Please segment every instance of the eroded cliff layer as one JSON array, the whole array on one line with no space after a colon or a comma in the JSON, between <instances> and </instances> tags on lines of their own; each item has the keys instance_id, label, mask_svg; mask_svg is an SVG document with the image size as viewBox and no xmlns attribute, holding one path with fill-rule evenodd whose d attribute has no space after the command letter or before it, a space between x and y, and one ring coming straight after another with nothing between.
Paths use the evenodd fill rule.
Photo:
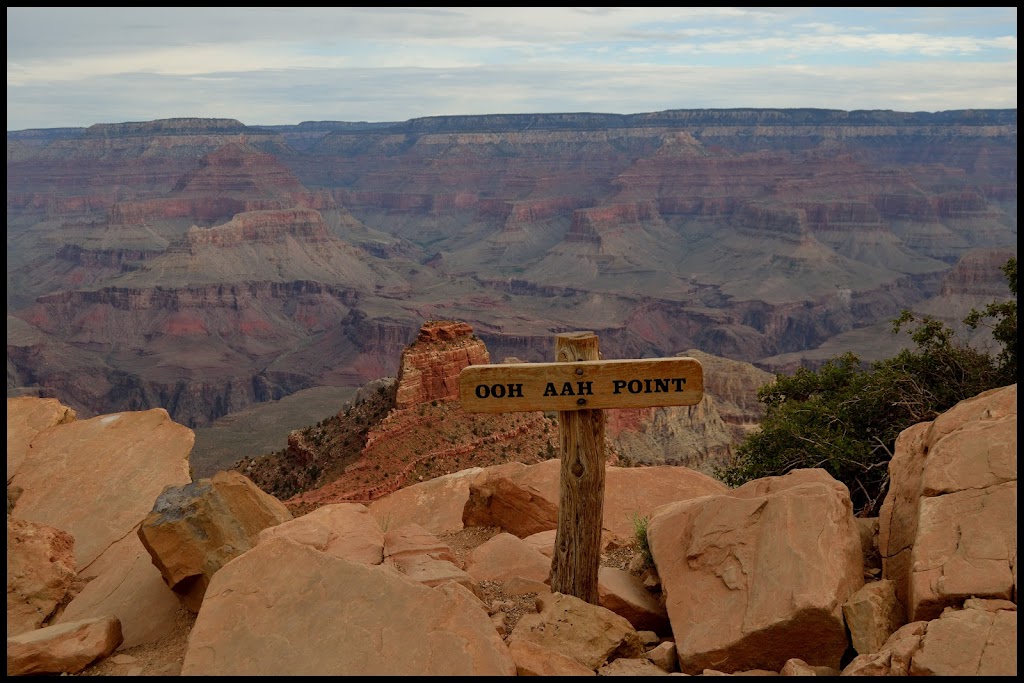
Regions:
<instances>
[{"instance_id":1,"label":"eroded cliff layer","mask_svg":"<svg viewBox=\"0 0 1024 683\"><path fill-rule=\"evenodd\" d=\"M949 320L990 292L974 264L992 265L986 254L1016 254L1016 110L919 112L739 109L671 111L629 115L569 114L426 118L390 124L322 123L258 128L232 119L180 119L8 134L8 315L21 322L8 330L8 386L58 395L85 415L128 408L166 407L178 421L200 426L237 407L314 385L354 386L398 371L397 356L426 320L458 319L470 325L494 353L534 361L549 360L555 332L594 329L608 358L666 356L691 348L776 368L818 362L834 342L871 359L888 347L875 332L902 310L932 303Z\"/></svg>"}]
</instances>

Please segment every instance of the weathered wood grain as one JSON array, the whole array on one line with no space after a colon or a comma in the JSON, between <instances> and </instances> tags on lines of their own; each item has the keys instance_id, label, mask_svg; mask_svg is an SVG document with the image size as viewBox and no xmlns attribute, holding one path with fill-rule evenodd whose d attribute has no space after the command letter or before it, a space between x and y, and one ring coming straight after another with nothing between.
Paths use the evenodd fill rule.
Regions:
<instances>
[{"instance_id":1,"label":"weathered wood grain","mask_svg":"<svg viewBox=\"0 0 1024 683\"><path fill-rule=\"evenodd\" d=\"M556 540L552 562L551 587L553 591L577 597L593 604L598 604L598 579L605 479L604 413L597 409L559 411L561 453L560 500ZM556 360L564 363L599 359L598 337L589 331L556 335Z\"/></svg>"}]
</instances>

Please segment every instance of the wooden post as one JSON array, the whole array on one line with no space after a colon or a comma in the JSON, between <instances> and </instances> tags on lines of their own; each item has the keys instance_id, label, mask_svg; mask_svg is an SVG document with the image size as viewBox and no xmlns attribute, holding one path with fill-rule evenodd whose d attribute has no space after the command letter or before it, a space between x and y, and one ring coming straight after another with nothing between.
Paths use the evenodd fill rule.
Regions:
<instances>
[{"instance_id":1,"label":"wooden post","mask_svg":"<svg viewBox=\"0 0 1024 683\"><path fill-rule=\"evenodd\" d=\"M604 408L640 408L699 404L703 395L703 370L697 359L682 357L630 360L600 360L597 335L590 331L557 334L555 363L521 363L467 366L459 373L460 399L464 411L490 413L558 410L561 451L560 496L556 541L552 561L551 590L573 596L597 604L605 473Z\"/></svg>"},{"instance_id":2,"label":"wooden post","mask_svg":"<svg viewBox=\"0 0 1024 683\"><path fill-rule=\"evenodd\" d=\"M572 411L558 411L561 451L560 499L556 540L552 562L551 591L574 596L593 604L598 604L598 580L605 480L605 424L603 411L599 409L580 409ZM556 362L599 361L598 337L592 332L575 332L556 335ZM580 381L587 381L586 370L577 367ZM576 400L582 406L588 399L581 397Z\"/></svg>"}]
</instances>

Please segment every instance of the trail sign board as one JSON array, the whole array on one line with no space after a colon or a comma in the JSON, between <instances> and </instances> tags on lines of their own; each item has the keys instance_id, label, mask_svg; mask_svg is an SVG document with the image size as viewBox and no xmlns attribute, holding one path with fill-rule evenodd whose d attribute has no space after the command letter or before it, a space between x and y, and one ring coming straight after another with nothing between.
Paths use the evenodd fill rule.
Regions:
<instances>
[{"instance_id":1,"label":"trail sign board","mask_svg":"<svg viewBox=\"0 0 1024 683\"><path fill-rule=\"evenodd\" d=\"M544 363L527 363L467 366L459 375L461 404L464 410L472 412L572 411L611 408L640 408L698 404L703 396L703 372L699 361L686 357L631 360L608 360Z\"/></svg>"},{"instance_id":2,"label":"trail sign board","mask_svg":"<svg viewBox=\"0 0 1024 683\"><path fill-rule=\"evenodd\" d=\"M597 604L605 471L604 408L639 408L698 404L703 396L703 370L698 360L685 357L632 360L599 360L598 339L592 331L556 334L556 362L467 366L459 375L461 404L467 412L489 412L558 411L561 468L558 521L551 573L551 589Z\"/></svg>"}]
</instances>

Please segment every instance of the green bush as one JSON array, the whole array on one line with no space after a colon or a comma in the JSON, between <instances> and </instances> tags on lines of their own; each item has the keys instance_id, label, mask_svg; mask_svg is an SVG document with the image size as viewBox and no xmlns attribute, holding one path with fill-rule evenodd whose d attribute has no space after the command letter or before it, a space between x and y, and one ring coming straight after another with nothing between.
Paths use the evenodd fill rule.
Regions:
<instances>
[{"instance_id":1,"label":"green bush","mask_svg":"<svg viewBox=\"0 0 1024 683\"><path fill-rule=\"evenodd\" d=\"M715 470L715 475L732 487L760 477L780 475L797 468L823 468L849 488L856 512L865 515L876 514L888 486L888 464L897 435L915 423L932 420L960 401L990 389L1016 382L1016 259L1012 259L1003 268L1015 300L990 304L983 312L973 311L964 322L975 327L987 318L995 318L992 335L1004 348L995 358L957 339L953 331L939 320L905 311L893 323L893 332L908 331L916 347L865 367L856 355L849 353L833 358L817 370L800 369L791 376L777 375L775 381L759 390L758 397L767 410L760 429L740 445L732 462Z\"/></svg>"}]
</instances>

